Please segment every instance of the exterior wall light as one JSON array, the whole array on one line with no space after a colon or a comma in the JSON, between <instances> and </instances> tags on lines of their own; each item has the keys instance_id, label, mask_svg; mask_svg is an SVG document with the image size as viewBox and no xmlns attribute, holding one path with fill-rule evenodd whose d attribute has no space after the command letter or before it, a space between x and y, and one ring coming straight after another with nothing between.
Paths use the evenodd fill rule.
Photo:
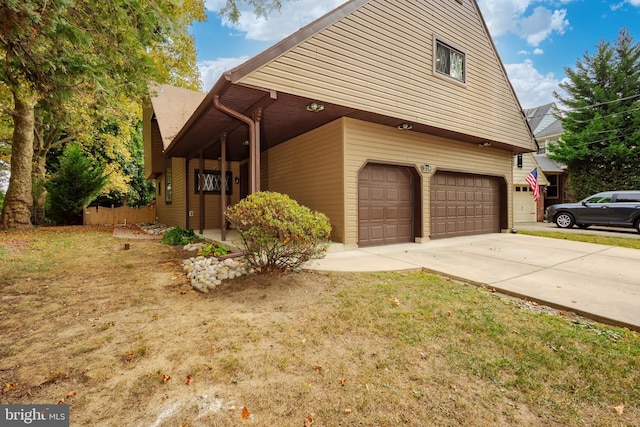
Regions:
<instances>
[{"instance_id":1,"label":"exterior wall light","mask_svg":"<svg viewBox=\"0 0 640 427\"><path fill-rule=\"evenodd\" d=\"M408 123L405 122L405 123L398 124L397 127L398 129L406 131L407 130L411 130L412 128L412 124Z\"/></svg>"},{"instance_id":2,"label":"exterior wall light","mask_svg":"<svg viewBox=\"0 0 640 427\"><path fill-rule=\"evenodd\" d=\"M315 103L317 102L312 102L306 106L306 110L312 112L316 113L324 110L324 108L325 108L323 104Z\"/></svg>"},{"instance_id":3,"label":"exterior wall light","mask_svg":"<svg viewBox=\"0 0 640 427\"><path fill-rule=\"evenodd\" d=\"M249 146L250 144L248 140L244 140L246 141L243 141L242 145L245 146Z\"/></svg>"}]
</instances>

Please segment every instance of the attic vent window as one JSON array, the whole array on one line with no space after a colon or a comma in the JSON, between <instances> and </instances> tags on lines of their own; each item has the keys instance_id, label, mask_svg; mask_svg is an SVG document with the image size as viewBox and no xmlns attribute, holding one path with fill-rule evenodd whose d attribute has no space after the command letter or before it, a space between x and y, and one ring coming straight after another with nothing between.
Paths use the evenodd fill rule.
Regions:
<instances>
[{"instance_id":1,"label":"attic vent window","mask_svg":"<svg viewBox=\"0 0 640 427\"><path fill-rule=\"evenodd\" d=\"M461 51L450 46L436 39L435 44L435 63L434 67L436 72L440 74L445 75L463 83L466 81L466 67L465 54Z\"/></svg>"}]
</instances>

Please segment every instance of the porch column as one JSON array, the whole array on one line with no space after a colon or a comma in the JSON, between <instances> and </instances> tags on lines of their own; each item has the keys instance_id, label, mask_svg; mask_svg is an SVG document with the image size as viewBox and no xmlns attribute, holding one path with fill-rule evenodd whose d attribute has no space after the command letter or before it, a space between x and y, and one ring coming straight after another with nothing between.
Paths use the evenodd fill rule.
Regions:
<instances>
[{"instance_id":1,"label":"porch column","mask_svg":"<svg viewBox=\"0 0 640 427\"><path fill-rule=\"evenodd\" d=\"M199 231L202 236L205 225L205 220L204 211L205 207L204 186L204 165L205 167L204 158L204 152L202 149L199 153L199 177L198 177L199 195ZM188 175L188 170L186 172Z\"/></svg>"},{"instance_id":2,"label":"porch column","mask_svg":"<svg viewBox=\"0 0 640 427\"><path fill-rule=\"evenodd\" d=\"M226 203L226 155L227 133L223 133L220 138L221 146L221 214L221 238L223 242L226 241L226 224L227 222L225 217Z\"/></svg>"},{"instance_id":3,"label":"porch column","mask_svg":"<svg viewBox=\"0 0 640 427\"><path fill-rule=\"evenodd\" d=\"M260 189L260 175L261 167L260 162L261 158L260 149L260 124L262 116L263 111L262 107L258 107L253 114L253 119L255 124L254 128L255 136L255 143L253 149L254 150L252 154L255 160L254 162L255 174L255 184L254 191L259 193Z\"/></svg>"}]
</instances>

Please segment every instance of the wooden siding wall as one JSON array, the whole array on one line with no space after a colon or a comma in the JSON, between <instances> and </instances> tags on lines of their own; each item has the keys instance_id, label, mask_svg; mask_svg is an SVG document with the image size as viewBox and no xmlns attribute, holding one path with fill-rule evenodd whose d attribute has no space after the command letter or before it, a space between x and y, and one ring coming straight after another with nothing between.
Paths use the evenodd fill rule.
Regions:
<instances>
[{"instance_id":1,"label":"wooden siding wall","mask_svg":"<svg viewBox=\"0 0 640 427\"><path fill-rule=\"evenodd\" d=\"M144 157L144 169L146 179L151 179L164 172L164 159L162 139L157 121L151 119L154 110L150 107L145 107L143 110L143 134L144 150L146 154Z\"/></svg>"},{"instance_id":2,"label":"wooden siding wall","mask_svg":"<svg viewBox=\"0 0 640 427\"><path fill-rule=\"evenodd\" d=\"M156 201L158 221L163 224L173 226L178 226L182 228L186 227L185 214L185 196L184 192L185 178L185 160L182 158L172 158L172 183L173 193L172 202L168 204L165 201L166 182L164 171L158 178L156 182ZM158 194L158 187L161 187L161 194Z\"/></svg>"},{"instance_id":3,"label":"wooden siding wall","mask_svg":"<svg viewBox=\"0 0 640 427\"><path fill-rule=\"evenodd\" d=\"M429 173L421 172L423 180L422 197L422 208L423 238L428 239L430 234L430 179L436 171L443 170L497 176L505 180L507 188L512 188L512 154L506 151L408 131L403 131L384 126L346 118L342 119L345 123L345 182L346 224L345 245L357 245L358 207L358 171L368 162L414 165L420 170L422 164L428 164L433 170ZM508 190L508 225L508 229L513 227L511 194Z\"/></svg>"},{"instance_id":4,"label":"wooden siding wall","mask_svg":"<svg viewBox=\"0 0 640 427\"><path fill-rule=\"evenodd\" d=\"M343 242L345 226L344 213L343 144L343 120L337 120L277 146L264 153L261 160L262 190L276 191L288 195L299 203L312 209L323 213L329 217L332 227L332 241Z\"/></svg>"},{"instance_id":5,"label":"wooden siding wall","mask_svg":"<svg viewBox=\"0 0 640 427\"><path fill-rule=\"evenodd\" d=\"M534 149L531 136L514 93L481 19L475 1L419 1L373 0L255 72L243 78L239 82L343 105L493 140L530 150ZM435 36L465 52L467 83L463 85L433 73L433 41Z\"/></svg>"},{"instance_id":6,"label":"wooden siding wall","mask_svg":"<svg viewBox=\"0 0 640 427\"><path fill-rule=\"evenodd\" d=\"M153 177L152 166L152 162L153 156L151 155L152 151L151 120L153 114L153 110L150 104L143 106L143 144L145 156L144 157L144 175L146 179L150 179Z\"/></svg>"},{"instance_id":7,"label":"wooden siding wall","mask_svg":"<svg viewBox=\"0 0 640 427\"><path fill-rule=\"evenodd\" d=\"M199 169L200 162L198 158L194 158L189 161L188 183L186 191L188 191L189 205L188 211L193 211L193 216L187 216L187 221L188 227L197 230L200 225L200 205L199 194L195 192L194 174L196 169ZM221 229L221 195L217 194L205 194L205 229ZM227 206L237 203L239 201L240 185L235 183L235 178L239 176L239 162L227 162L227 171L232 172L232 194L227 196ZM221 161L207 159L205 162L205 170L221 171Z\"/></svg>"}]
</instances>

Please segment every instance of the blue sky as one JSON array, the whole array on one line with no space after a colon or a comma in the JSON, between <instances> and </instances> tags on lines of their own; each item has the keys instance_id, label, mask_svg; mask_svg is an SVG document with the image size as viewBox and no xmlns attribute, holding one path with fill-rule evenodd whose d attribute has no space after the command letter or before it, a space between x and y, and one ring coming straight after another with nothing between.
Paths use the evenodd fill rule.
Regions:
<instances>
[{"instance_id":1,"label":"blue sky","mask_svg":"<svg viewBox=\"0 0 640 427\"><path fill-rule=\"evenodd\" d=\"M627 27L636 42L640 42L640 0L477 0L505 67L523 108L530 108L554 101L553 92L565 77L564 67L574 68L577 60L587 52L592 55L601 39L613 43L622 27ZM238 65L345 2L345 0L284 0L281 12L273 12L267 19L255 17L240 0L242 14L237 24L221 18L216 14L225 0L205 0L209 15L209 21L194 25L192 29L198 51L198 65L203 79L203 90L208 91L223 72Z\"/></svg>"}]
</instances>

